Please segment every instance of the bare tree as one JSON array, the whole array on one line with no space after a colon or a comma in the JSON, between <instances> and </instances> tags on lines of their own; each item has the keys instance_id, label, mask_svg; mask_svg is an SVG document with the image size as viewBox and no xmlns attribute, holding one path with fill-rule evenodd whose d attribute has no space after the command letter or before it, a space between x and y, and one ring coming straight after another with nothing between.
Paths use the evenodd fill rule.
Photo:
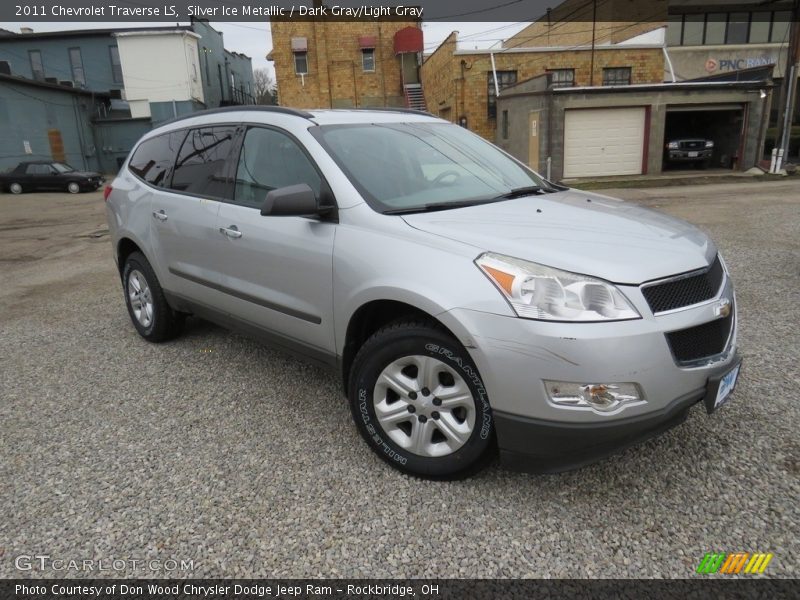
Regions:
<instances>
[{"instance_id":1,"label":"bare tree","mask_svg":"<svg viewBox=\"0 0 800 600\"><path fill-rule=\"evenodd\" d=\"M271 105L276 104L276 84L267 68L258 68L254 70L254 94L256 103L262 105Z\"/></svg>"}]
</instances>

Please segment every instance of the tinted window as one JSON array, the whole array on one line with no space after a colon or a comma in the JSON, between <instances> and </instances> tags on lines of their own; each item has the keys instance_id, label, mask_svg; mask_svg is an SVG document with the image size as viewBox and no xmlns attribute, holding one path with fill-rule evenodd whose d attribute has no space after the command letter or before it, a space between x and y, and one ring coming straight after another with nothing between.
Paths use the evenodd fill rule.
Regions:
<instances>
[{"instance_id":1,"label":"tinted window","mask_svg":"<svg viewBox=\"0 0 800 600\"><path fill-rule=\"evenodd\" d=\"M283 133L271 129L261 128L252 128L247 131L242 148L237 169L234 201L238 204L260 208L263 204L267 193L274 189L306 182L319 196L321 187L321 178L307 157L295 141Z\"/></svg>"},{"instance_id":2,"label":"tinted window","mask_svg":"<svg viewBox=\"0 0 800 600\"><path fill-rule=\"evenodd\" d=\"M168 187L169 180L176 156L186 132L182 131L154 137L142 143L136 150L129 163L129 169L135 174L150 184L159 187Z\"/></svg>"},{"instance_id":3,"label":"tinted window","mask_svg":"<svg viewBox=\"0 0 800 600\"><path fill-rule=\"evenodd\" d=\"M227 160L232 150L236 126L222 126L191 130L181 148L173 173L171 188L179 191L221 199L232 198L231 182L226 173Z\"/></svg>"}]
</instances>

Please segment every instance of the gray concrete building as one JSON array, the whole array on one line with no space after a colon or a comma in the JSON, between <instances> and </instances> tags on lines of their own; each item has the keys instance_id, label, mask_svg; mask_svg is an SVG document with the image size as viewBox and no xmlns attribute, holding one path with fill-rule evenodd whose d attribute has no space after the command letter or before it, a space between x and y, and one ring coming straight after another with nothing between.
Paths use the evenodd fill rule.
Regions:
<instances>
[{"instance_id":1,"label":"gray concrete building","mask_svg":"<svg viewBox=\"0 0 800 600\"><path fill-rule=\"evenodd\" d=\"M660 174L664 168L665 145L674 137L694 137L713 141L714 149L707 166L744 170L754 166L761 159L774 86L769 78L753 81L702 81L622 86L553 88L549 73L520 83L503 91L498 100L498 125L495 143L542 174L547 174L549 158L551 178L556 181L571 178L621 175Z\"/></svg>"}]
</instances>

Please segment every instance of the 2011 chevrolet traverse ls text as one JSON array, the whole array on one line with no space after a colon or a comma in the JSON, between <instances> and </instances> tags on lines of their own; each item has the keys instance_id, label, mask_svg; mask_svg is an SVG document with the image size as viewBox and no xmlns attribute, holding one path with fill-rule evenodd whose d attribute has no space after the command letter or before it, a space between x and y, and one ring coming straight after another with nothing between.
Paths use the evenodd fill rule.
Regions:
<instances>
[{"instance_id":1,"label":"2011 chevrolet traverse ls text","mask_svg":"<svg viewBox=\"0 0 800 600\"><path fill-rule=\"evenodd\" d=\"M560 470L589 462L683 421L691 407L702 400L710 413L729 398L739 372L734 291L724 263L708 236L683 221L611 198L557 186L466 129L425 114L399 110L298 110L238 107L194 114L159 127L137 143L106 195L112 242L132 323L144 339L158 343L176 336L186 315L196 315L245 332L339 370L356 424L367 443L379 456L402 471L430 478L463 476L475 470L495 445L505 461L529 470Z\"/></svg>"}]
</instances>

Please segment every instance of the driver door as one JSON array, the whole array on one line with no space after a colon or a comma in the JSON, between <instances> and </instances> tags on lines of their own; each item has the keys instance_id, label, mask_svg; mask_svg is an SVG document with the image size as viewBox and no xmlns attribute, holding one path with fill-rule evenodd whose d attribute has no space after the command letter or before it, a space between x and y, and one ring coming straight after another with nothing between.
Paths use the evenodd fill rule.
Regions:
<instances>
[{"instance_id":1,"label":"driver door","mask_svg":"<svg viewBox=\"0 0 800 600\"><path fill-rule=\"evenodd\" d=\"M277 342L298 342L307 350L316 350L326 354L334 353L332 281L332 257L336 223L301 217L261 216L260 209L269 190L305 182L319 195L324 183L320 172L298 142L285 131L265 126L251 126L245 132L236 169L233 201L221 203L217 219L217 228L221 237L218 269L221 290L228 295L228 307L232 316L273 334Z\"/></svg>"}]
</instances>

